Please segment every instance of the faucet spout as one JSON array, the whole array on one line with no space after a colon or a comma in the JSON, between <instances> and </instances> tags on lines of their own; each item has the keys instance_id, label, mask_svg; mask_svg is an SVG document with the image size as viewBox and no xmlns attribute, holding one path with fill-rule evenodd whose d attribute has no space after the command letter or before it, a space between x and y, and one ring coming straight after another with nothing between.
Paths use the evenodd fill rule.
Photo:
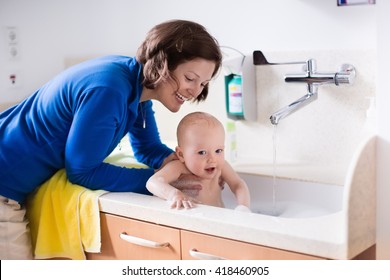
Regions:
<instances>
[{"instance_id":1,"label":"faucet spout","mask_svg":"<svg viewBox=\"0 0 390 280\"><path fill-rule=\"evenodd\" d=\"M293 102L287 106L279 110L270 116L270 120L273 125L277 125L281 119L285 118L286 117L315 100L316 100L318 95L317 93L317 89L315 86L315 90L309 90L307 94L304 96ZM314 89L310 85L307 87Z\"/></svg>"}]
</instances>

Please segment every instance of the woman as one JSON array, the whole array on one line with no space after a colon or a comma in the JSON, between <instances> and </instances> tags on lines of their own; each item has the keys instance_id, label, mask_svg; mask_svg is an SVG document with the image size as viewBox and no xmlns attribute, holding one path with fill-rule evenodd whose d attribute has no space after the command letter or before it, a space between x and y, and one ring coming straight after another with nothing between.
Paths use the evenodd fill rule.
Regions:
<instances>
[{"instance_id":1,"label":"woman","mask_svg":"<svg viewBox=\"0 0 390 280\"><path fill-rule=\"evenodd\" d=\"M173 151L161 143L156 125L151 99L159 101L170 111L177 112L185 101L204 101L208 93L208 83L217 73L221 64L222 56L216 41L201 25L189 21L175 20L159 24L150 30L137 52L136 58L117 56L107 56L91 60L67 69L39 89L32 95L17 105L0 114L0 258L31 258L31 247L27 248L30 243L23 203L28 195L60 169L65 168L70 182L92 189L102 189L110 191L129 191L141 193L148 193L145 187L146 182L154 171L175 158ZM137 160L148 165L151 169L129 169L119 167L103 162L127 133Z\"/></svg>"}]
</instances>

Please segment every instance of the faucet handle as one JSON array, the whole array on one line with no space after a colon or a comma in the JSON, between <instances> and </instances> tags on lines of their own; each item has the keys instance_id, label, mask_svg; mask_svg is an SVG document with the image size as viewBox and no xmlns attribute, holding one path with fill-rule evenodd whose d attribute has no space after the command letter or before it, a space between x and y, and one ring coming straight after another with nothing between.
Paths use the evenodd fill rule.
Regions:
<instances>
[{"instance_id":1,"label":"faucet handle","mask_svg":"<svg viewBox=\"0 0 390 280\"><path fill-rule=\"evenodd\" d=\"M356 75L356 71L354 66L349 64L343 64L341 67L340 72L337 72L335 75L335 83L336 85L343 84L353 84Z\"/></svg>"}]
</instances>

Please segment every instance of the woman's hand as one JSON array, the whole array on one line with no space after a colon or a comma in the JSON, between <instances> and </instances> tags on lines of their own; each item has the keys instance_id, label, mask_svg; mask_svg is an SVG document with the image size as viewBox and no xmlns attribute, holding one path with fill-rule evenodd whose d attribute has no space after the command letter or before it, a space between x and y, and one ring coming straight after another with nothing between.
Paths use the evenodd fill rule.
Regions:
<instances>
[{"instance_id":1,"label":"woman's hand","mask_svg":"<svg viewBox=\"0 0 390 280\"><path fill-rule=\"evenodd\" d=\"M171 183L172 187L173 186L184 194L193 198L198 196L200 191L202 190L202 186L200 180L196 175L190 174L182 174L179 178L179 179Z\"/></svg>"},{"instance_id":2,"label":"woman's hand","mask_svg":"<svg viewBox=\"0 0 390 280\"><path fill-rule=\"evenodd\" d=\"M177 153L172 153L164 159L162 164L161 164L160 168L155 170L155 173L164 167L165 165L174 160L178 160L178 158L176 154Z\"/></svg>"}]
</instances>

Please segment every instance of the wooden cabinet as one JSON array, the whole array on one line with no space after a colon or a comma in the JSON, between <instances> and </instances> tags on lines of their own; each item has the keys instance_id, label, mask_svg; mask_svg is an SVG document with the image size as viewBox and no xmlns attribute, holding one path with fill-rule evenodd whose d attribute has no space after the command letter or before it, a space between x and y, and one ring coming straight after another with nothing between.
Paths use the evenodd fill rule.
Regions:
<instances>
[{"instance_id":1,"label":"wooden cabinet","mask_svg":"<svg viewBox=\"0 0 390 280\"><path fill-rule=\"evenodd\" d=\"M241 259L248 260L252 259L257 260L286 260L290 259L294 260L298 260L321 259L321 258L313 256L277 249L267 247L223 238L182 230L181 235L182 259L190 260L197 259L226 259L237 260Z\"/></svg>"},{"instance_id":2,"label":"wooden cabinet","mask_svg":"<svg viewBox=\"0 0 390 280\"><path fill-rule=\"evenodd\" d=\"M132 260L184 259L186 260L195 259L292 259L296 260L319 259L318 257L277 249L267 247L229 239L173 228L105 213L101 213L101 234L102 242L101 253L87 253L87 259L100 260L125 259Z\"/></svg>"},{"instance_id":3,"label":"wooden cabinet","mask_svg":"<svg viewBox=\"0 0 390 280\"><path fill-rule=\"evenodd\" d=\"M145 222L122 217L105 213L101 213L101 234L102 242L101 253L87 253L87 259L101 259L105 260L118 259L140 260L153 259L181 259L180 240L180 230L178 229L153 224Z\"/></svg>"}]
</instances>

